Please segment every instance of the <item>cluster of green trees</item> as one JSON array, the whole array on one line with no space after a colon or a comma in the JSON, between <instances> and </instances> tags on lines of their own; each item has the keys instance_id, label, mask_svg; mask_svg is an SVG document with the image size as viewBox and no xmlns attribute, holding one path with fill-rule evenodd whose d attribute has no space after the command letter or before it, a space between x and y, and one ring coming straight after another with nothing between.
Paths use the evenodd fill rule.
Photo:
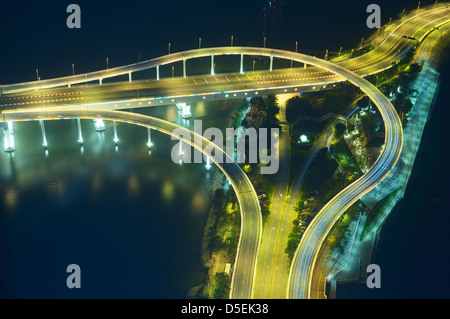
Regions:
<instances>
[{"instance_id":1,"label":"cluster of green trees","mask_svg":"<svg viewBox=\"0 0 450 319\"><path fill-rule=\"evenodd\" d=\"M261 211L263 219L264 223L270 214L271 195L274 185L275 174L262 176L260 173L260 169L261 161L257 160L258 163L242 164L245 171L257 192L266 194L266 197L261 199ZM269 94L263 98L261 97L253 97L250 102L253 107L258 107L266 112L266 116L261 125L260 128L279 128L279 121L278 117L279 111L278 100L275 94ZM266 151L270 154L271 150L270 148L271 138L268 133L266 145L269 147ZM243 127L249 127L245 120L241 123ZM248 147L247 143L245 147Z\"/></svg>"},{"instance_id":2,"label":"cluster of green trees","mask_svg":"<svg viewBox=\"0 0 450 319\"><path fill-rule=\"evenodd\" d=\"M301 188L303 196L301 196L299 200L293 208L297 215L296 219L293 222L293 228L288 236L288 240L285 252L288 256L289 260L291 261L294 254L306 228L311 221L315 214L312 210L312 206L310 211L305 211L305 206L304 202L307 197L307 194L314 194L315 189L320 191L314 200L323 204L336 194L339 190L341 185L332 181L335 172L337 168L337 164L329 155L327 148L322 148L316 155L314 161L309 168L307 173L302 183Z\"/></svg>"},{"instance_id":3,"label":"cluster of green trees","mask_svg":"<svg viewBox=\"0 0 450 319\"><path fill-rule=\"evenodd\" d=\"M211 295L212 299L228 299L229 297L230 288L231 282L231 277L227 274L225 272L221 273L216 273L212 284L212 291Z\"/></svg>"},{"instance_id":4,"label":"cluster of green trees","mask_svg":"<svg viewBox=\"0 0 450 319\"><path fill-rule=\"evenodd\" d=\"M352 182L362 176L362 172L359 167L352 154L348 146L345 141L340 140L333 144L332 148L332 152L339 162L341 168L344 175L344 183L347 184L350 182Z\"/></svg>"},{"instance_id":5,"label":"cluster of green trees","mask_svg":"<svg viewBox=\"0 0 450 319\"><path fill-rule=\"evenodd\" d=\"M362 202L358 201L353 205L344 213L342 215L333 227L327 239L328 243L332 249L338 249L339 253L343 253L347 243L349 239L353 238L354 233L354 229L349 228L351 222L356 220L359 216L359 213L364 211Z\"/></svg>"},{"instance_id":6,"label":"cluster of green trees","mask_svg":"<svg viewBox=\"0 0 450 319\"><path fill-rule=\"evenodd\" d=\"M301 97L297 96L288 100L286 104L286 116L288 121L292 121L302 115L309 117L319 117L328 113L332 113L341 114L354 100L359 93L359 89L353 85L345 83L338 83L335 89L319 93L310 94L306 93Z\"/></svg>"},{"instance_id":7,"label":"cluster of green trees","mask_svg":"<svg viewBox=\"0 0 450 319\"><path fill-rule=\"evenodd\" d=\"M212 238L213 250L220 250L225 251L228 257L233 257L236 253L239 239L240 221L240 214L238 205L234 192L231 188L227 194L226 200L216 200L221 203L213 203L213 207L215 207L215 212L217 216L217 222L214 236Z\"/></svg>"},{"instance_id":8,"label":"cluster of green trees","mask_svg":"<svg viewBox=\"0 0 450 319\"><path fill-rule=\"evenodd\" d=\"M374 48L370 45L371 46L366 46L362 48L354 50L351 56L351 58L355 58L363 55L369 52Z\"/></svg>"},{"instance_id":9,"label":"cluster of green trees","mask_svg":"<svg viewBox=\"0 0 450 319\"><path fill-rule=\"evenodd\" d=\"M347 128L346 125L341 122L339 122L334 126L333 130L334 132L334 136L337 140L343 137L343 136L346 132Z\"/></svg>"},{"instance_id":10,"label":"cluster of green trees","mask_svg":"<svg viewBox=\"0 0 450 319\"><path fill-rule=\"evenodd\" d=\"M307 226L312 219L311 214L304 211L305 209L304 200L305 199L301 198L294 207L294 211L297 212L297 216L293 222L293 226L292 230L288 236L288 240L287 245L284 252L288 255L289 262L291 262L296 250L305 231Z\"/></svg>"},{"instance_id":11,"label":"cluster of green trees","mask_svg":"<svg viewBox=\"0 0 450 319\"><path fill-rule=\"evenodd\" d=\"M230 258L233 258L236 252L239 238L240 224L240 212L236 197L233 190L231 189L225 194L223 189L222 188L215 190L212 200L210 210L206 224L204 234L202 246L202 262L206 267L210 267L210 257L213 251L223 250Z\"/></svg>"},{"instance_id":12,"label":"cluster of green trees","mask_svg":"<svg viewBox=\"0 0 450 319\"><path fill-rule=\"evenodd\" d=\"M322 148L316 155L307 172L302 183L302 190L305 194L309 194L316 190L320 187L327 183L332 177L338 166L336 162L330 156L327 148Z\"/></svg>"},{"instance_id":13,"label":"cluster of green trees","mask_svg":"<svg viewBox=\"0 0 450 319\"><path fill-rule=\"evenodd\" d=\"M276 116L280 113L279 112L278 100L275 94L268 94L264 99L264 103L266 108L266 112L267 114L266 118L263 122L262 127L269 128L278 128L279 126L279 120Z\"/></svg>"},{"instance_id":14,"label":"cluster of green trees","mask_svg":"<svg viewBox=\"0 0 450 319\"><path fill-rule=\"evenodd\" d=\"M394 93L396 88L400 87L401 91L406 94L409 94L408 88L410 85L416 78L418 74L421 70L422 66L417 63L413 63L412 64L415 52L415 49L410 49L406 55L397 63L393 63L391 68L384 71L378 75L378 80L380 85L380 89L387 97ZM376 83L376 76L371 76L371 82L375 79Z\"/></svg>"}]
</instances>

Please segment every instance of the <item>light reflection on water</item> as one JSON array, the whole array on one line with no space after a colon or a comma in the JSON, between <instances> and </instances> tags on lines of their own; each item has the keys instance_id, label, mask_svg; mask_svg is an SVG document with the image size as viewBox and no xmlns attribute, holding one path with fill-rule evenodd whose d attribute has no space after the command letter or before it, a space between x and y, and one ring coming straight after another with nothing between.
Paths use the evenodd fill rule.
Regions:
<instances>
[{"instance_id":1,"label":"light reflection on water","mask_svg":"<svg viewBox=\"0 0 450 319\"><path fill-rule=\"evenodd\" d=\"M174 164L170 158L170 151L175 142L160 132L152 131L153 148L147 149L147 133L145 128L119 123L117 127L119 139L118 148L114 146L112 122L106 121L106 132L95 132L92 120L82 120L83 148L77 142L78 134L76 120L45 121L48 144L48 152L42 147L42 136L38 122L15 122L16 148L14 153L0 152L0 280L2 284L0 297L24 298L119 297L184 298L188 289L203 282L206 277L206 269L201 266L200 251L204 224L209 204L209 190L212 176L217 168L206 171L203 164ZM65 267L72 262L79 262L89 288L85 288L73 295L65 285ZM181 124L190 122L179 118L175 105L147 110L140 109L139 112L172 118ZM203 113L209 107L213 117L214 107L225 113L231 108L221 108L220 102L200 105L202 119L210 125L214 122ZM108 280L117 277L123 278L112 288ZM31 264L35 265L32 274L22 270ZM198 106L193 105L193 115ZM62 272L55 275L55 268ZM126 253L120 247L126 246ZM60 248L54 249L55 242Z\"/></svg>"}]
</instances>

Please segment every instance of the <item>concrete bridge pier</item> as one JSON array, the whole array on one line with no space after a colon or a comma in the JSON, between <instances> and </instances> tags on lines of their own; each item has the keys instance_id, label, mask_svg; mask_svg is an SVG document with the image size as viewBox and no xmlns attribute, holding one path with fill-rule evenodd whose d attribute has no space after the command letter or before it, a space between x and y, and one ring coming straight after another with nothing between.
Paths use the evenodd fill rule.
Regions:
<instances>
[{"instance_id":1,"label":"concrete bridge pier","mask_svg":"<svg viewBox=\"0 0 450 319\"><path fill-rule=\"evenodd\" d=\"M129 77L129 83L133 82L132 81L132 72L130 72L128 73Z\"/></svg>"},{"instance_id":2,"label":"concrete bridge pier","mask_svg":"<svg viewBox=\"0 0 450 319\"><path fill-rule=\"evenodd\" d=\"M146 129L148 130L148 140L147 144L148 148L151 148L153 144L151 141L151 130L150 128Z\"/></svg>"},{"instance_id":3,"label":"concrete bridge pier","mask_svg":"<svg viewBox=\"0 0 450 319\"><path fill-rule=\"evenodd\" d=\"M115 144L117 144L119 140L117 134L117 126L116 121L113 121L114 131L114 138L113 140Z\"/></svg>"},{"instance_id":4,"label":"concrete bridge pier","mask_svg":"<svg viewBox=\"0 0 450 319\"><path fill-rule=\"evenodd\" d=\"M274 70L273 69L273 55L271 55L270 58L270 71Z\"/></svg>"},{"instance_id":5,"label":"concrete bridge pier","mask_svg":"<svg viewBox=\"0 0 450 319\"><path fill-rule=\"evenodd\" d=\"M186 78L186 59L183 59L183 77Z\"/></svg>"},{"instance_id":6,"label":"concrete bridge pier","mask_svg":"<svg viewBox=\"0 0 450 319\"><path fill-rule=\"evenodd\" d=\"M77 118L78 133L79 137L78 141L81 146L83 144L83 140L81 127L81 123L80 118Z\"/></svg>"},{"instance_id":7,"label":"concrete bridge pier","mask_svg":"<svg viewBox=\"0 0 450 319\"><path fill-rule=\"evenodd\" d=\"M159 69L159 65L157 65L156 68L156 79L159 80L160 80Z\"/></svg>"},{"instance_id":8,"label":"concrete bridge pier","mask_svg":"<svg viewBox=\"0 0 450 319\"><path fill-rule=\"evenodd\" d=\"M180 162L182 158L184 153L183 150L183 142L184 141L180 140L179 145L179 155L181 159L180 158Z\"/></svg>"},{"instance_id":9,"label":"concrete bridge pier","mask_svg":"<svg viewBox=\"0 0 450 319\"><path fill-rule=\"evenodd\" d=\"M214 69L214 54L211 54L211 75L214 75L215 74Z\"/></svg>"},{"instance_id":10,"label":"concrete bridge pier","mask_svg":"<svg viewBox=\"0 0 450 319\"><path fill-rule=\"evenodd\" d=\"M240 74L244 74L243 65L243 60L244 56L243 54L239 55L241 56L240 59Z\"/></svg>"},{"instance_id":11,"label":"concrete bridge pier","mask_svg":"<svg viewBox=\"0 0 450 319\"><path fill-rule=\"evenodd\" d=\"M4 144L4 148L5 152L10 152L15 151L15 142L13 133L13 122L9 121L8 121L6 127L3 127Z\"/></svg>"},{"instance_id":12,"label":"concrete bridge pier","mask_svg":"<svg viewBox=\"0 0 450 319\"><path fill-rule=\"evenodd\" d=\"M185 119L192 117L192 115L190 111L190 104L185 103L184 102L182 106L181 117Z\"/></svg>"}]
</instances>

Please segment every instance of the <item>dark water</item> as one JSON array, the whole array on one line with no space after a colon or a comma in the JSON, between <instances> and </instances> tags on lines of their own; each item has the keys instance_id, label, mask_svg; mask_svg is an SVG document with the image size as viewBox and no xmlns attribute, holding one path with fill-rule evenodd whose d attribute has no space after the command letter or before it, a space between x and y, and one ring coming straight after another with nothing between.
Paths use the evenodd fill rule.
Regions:
<instances>
[{"instance_id":1,"label":"dark water","mask_svg":"<svg viewBox=\"0 0 450 319\"><path fill-rule=\"evenodd\" d=\"M381 288L369 290L366 285L343 285L338 287L338 298L450 298L450 280L448 274L450 263L449 245L450 239L448 228L450 224L450 172L448 167L450 152L448 148L448 120L450 116L450 95L448 89L450 82L450 68L448 64L446 68L441 71L441 81L438 97L430 115L423 134L422 141L404 197L394 209L382 228L380 239L373 261L381 267Z\"/></svg>"},{"instance_id":2,"label":"dark water","mask_svg":"<svg viewBox=\"0 0 450 319\"><path fill-rule=\"evenodd\" d=\"M207 171L202 164L176 164L171 161L170 152L175 142L161 133L152 131L153 146L150 153L147 148L147 131L143 128L125 124L118 124L119 147L114 147L112 122L107 122L107 130L103 133L95 132L92 120L82 120L84 146L82 150L77 142L78 134L76 120L45 121L49 146L47 155L41 145L42 139L38 122L15 123L15 130L17 150L11 154L0 151L0 298L185 298L188 289L205 281L207 269L202 266L200 256L201 241L206 216L209 206L209 190L215 168ZM210 119L228 116L229 107L222 102L192 104L192 110L203 122L205 127L215 123ZM66 286L66 266L77 263L81 269L82 289L69 290ZM174 105L137 111L168 118L175 116L175 122L181 122Z\"/></svg>"}]
</instances>

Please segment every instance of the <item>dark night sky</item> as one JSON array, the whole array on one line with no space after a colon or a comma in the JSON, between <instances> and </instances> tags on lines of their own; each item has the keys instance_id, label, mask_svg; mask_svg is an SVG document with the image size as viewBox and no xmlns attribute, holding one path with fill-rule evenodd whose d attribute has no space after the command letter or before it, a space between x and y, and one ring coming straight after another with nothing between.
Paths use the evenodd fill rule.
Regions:
<instances>
[{"instance_id":1,"label":"dark night sky","mask_svg":"<svg viewBox=\"0 0 450 319\"><path fill-rule=\"evenodd\" d=\"M1 42L0 53L0 83L3 84L35 80L35 69L39 67L39 74L42 79L71 74L71 64L75 64L77 73L105 68L107 56L111 67L137 62L140 49L142 59L154 58L166 53L170 41L172 51L177 51L198 48L198 38L202 37L202 47L229 45L231 35L234 35L234 45L249 45L262 46L261 32L263 0L249 0L207 1L203 0L181 1L89 1L80 0L76 1L17 1L1 4L0 15ZM310 1L284 0L282 35L277 47L294 50L296 40L300 43L299 50L338 50L340 46L351 48L364 37L374 32L366 27L366 8L372 1ZM403 9L414 9L418 1L394 1L381 0L376 2L381 6L383 23ZM81 29L68 29L66 25L66 8L71 2L81 6ZM267 47L274 46L268 38ZM421 4L435 2L428 0Z\"/></svg>"}]
</instances>

